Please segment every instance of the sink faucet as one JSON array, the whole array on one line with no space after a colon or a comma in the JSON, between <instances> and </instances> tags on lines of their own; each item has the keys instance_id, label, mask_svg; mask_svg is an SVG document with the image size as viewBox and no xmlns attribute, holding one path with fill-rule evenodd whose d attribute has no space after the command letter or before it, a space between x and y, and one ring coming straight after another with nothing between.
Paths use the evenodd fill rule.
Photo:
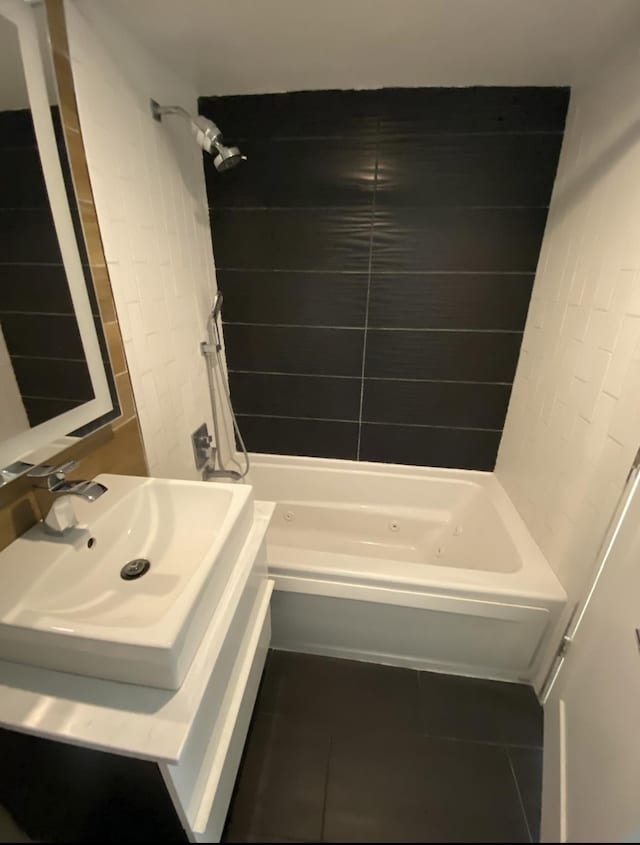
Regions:
<instances>
[{"instance_id":1,"label":"sink faucet","mask_svg":"<svg viewBox=\"0 0 640 845\"><path fill-rule=\"evenodd\" d=\"M66 479L66 473L74 469L79 464L73 460L55 467L49 466L38 466L29 473L29 477L34 479L34 487L46 490L56 497L49 511L43 520L45 531L61 537L79 524L73 507L72 496L78 496L89 502L93 502L107 491L107 487L98 482L79 480L72 481Z\"/></svg>"}]
</instances>

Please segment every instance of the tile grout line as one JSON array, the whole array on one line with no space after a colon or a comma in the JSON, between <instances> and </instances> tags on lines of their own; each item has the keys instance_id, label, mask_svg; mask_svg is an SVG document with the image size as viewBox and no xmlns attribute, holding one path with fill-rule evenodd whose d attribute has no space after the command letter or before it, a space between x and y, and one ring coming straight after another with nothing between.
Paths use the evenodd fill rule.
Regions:
<instances>
[{"instance_id":1,"label":"tile grout line","mask_svg":"<svg viewBox=\"0 0 640 845\"><path fill-rule=\"evenodd\" d=\"M565 129L528 129L462 131L446 130L425 130L415 129L409 132L404 128L396 130L380 130L381 141L386 144L401 142L419 142L428 139L447 139L451 137L502 137L550 135L555 136L564 134ZM303 142L316 141L320 143L334 141L338 142L351 141L362 137L362 133L355 129L350 133L344 134L324 135L316 134L274 135L265 137L265 143L294 142ZM253 142L256 137L251 135L232 135L234 142ZM7 149L23 149L19 147L8 147Z\"/></svg>"},{"instance_id":2,"label":"tile grout line","mask_svg":"<svg viewBox=\"0 0 640 845\"><path fill-rule=\"evenodd\" d=\"M512 387L512 382L498 381L445 379L395 377L383 376L367 376L364 380L373 381L379 381L446 384L475 385ZM312 378L320 378L356 380L360 380L360 376L329 373L319 373L272 371L252 370L229 368L229 374L257 375Z\"/></svg>"},{"instance_id":3,"label":"tile grout line","mask_svg":"<svg viewBox=\"0 0 640 845\"><path fill-rule=\"evenodd\" d=\"M470 431L482 431L496 433L502 432L503 428L492 428L477 426L443 425L424 423L398 422L394 422L375 420L361 420L361 424L374 425L384 425L417 428L455 430ZM236 416L264 419L275 419L305 421L316 422L332 422L346 424L358 424L359 420L342 418L324 417L294 416L281 414L273 414L255 413L238 411Z\"/></svg>"},{"instance_id":4,"label":"tile grout line","mask_svg":"<svg viewBox=\"0 0 640 845\"><path fill-rule=\"evenodd\" d=\"M271 323L225 320L222 326L237 326L248 327L286 329L322 330L339 331L380 331L384 332L393 331L399 332L440 333L500 334L516 334L520 335L524 334L524 329L484 328L418 327L388 326L358 326L288 323ZM37 312L3 312L7 313L20 313L33 314Z\"/></svg>"},{"instance_id":5,"label":"tile grout line","mask_svg":"<svg viewBox=\"0 0 640 845\"><path fill-rule=\"evenodd\" d=\"M526 276L533 279L536 271L518 270L459 270L431 269L429 270L376 270L375 275L392 277L405 276L446 275L503 276ZM267 273L271 274L288 273L302 273L314 275L340 275L363 276L367 274L362 270L343 270L300 268L276 268L270 267L248 268L229 266L221 266L216 268L220 273ZM0 262L1 267L4 262Z\"/></svg>"},{"instance_id":6,"label":"tile grout line","mask_svg":"<svg viewBox=\"0 0 640 845\"><path fill-rule=\"evenodd\" d=\"M359 203L324 205L225 205L209 206L209 211L213 213L225 212L246 213L261 211L290 212L327 212L344 211L363 212L368 209L363 200ZM524 210L548 210L548 205L535 204L531 205L513 204L496 205L460 204L422 204L386 203L380 207L380 212L397 212L411 210L439 210L503 211ZM15 209L4 209L0 208L0 212L4 210L11 211ZM34 211L42 209L34 208Z\"/></svg>"},{"instance_id":7,"label":"tile grout line","mask_svg":"<svg viewBox=\"0 0 640 845\"><path fill-rule=\"evenodd\" d=\"M507 742L497 739L480 739L476 738L437 733L433 734L424 728L420 731L423 737L448 741L464 743L476 745L484 745L492 747L500 747L508 750L511 749L541 752L542 750L540 746L522 743ZM457 676L448 676L451 677L459 677Z\"/></svg>"},{"instance_id":8,"label":"tile grout line","mask_svg":"<svg viewBox=\"0 0 640 845\"><path fill-rule=\"evenodd\" d=\"M380 127L378 119L376 129L376 152L370 226L367 278L367 288L365 304L365 313L361 372L360 381L360 397L356 456L356 460L360 461L362 426L362 417L364 393L367 339L369 316L370 297L373 257L374 227L375 223L376 201L379 160L379 147L380 143L379 132Z\"/></svg>"},{"instance_id":9,"label":"tile grout line","mask_svg":"<svg viewBox=\"0 0 640 845\"><path fill-rule=\"evenodd\" d=\"M508 746L503 746L507 755L510 769L515 786L519 801L520 807L524 820L529 842L533 842L532 835L520 787L515 771L510 751Z\"/></svg>"}]
</instances>

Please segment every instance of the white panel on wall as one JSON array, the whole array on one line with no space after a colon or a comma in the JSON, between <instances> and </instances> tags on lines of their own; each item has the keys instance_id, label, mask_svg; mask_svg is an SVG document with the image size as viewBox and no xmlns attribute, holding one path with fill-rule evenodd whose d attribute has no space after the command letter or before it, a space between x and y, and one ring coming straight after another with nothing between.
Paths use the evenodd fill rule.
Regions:
<instances>
[{"instance_id":1,"label":"white panel on wall","mask_svg":"<svg viewBox=\"0 0 640 845\"><path fill-rule=\"evenodd\" d=\"M205 419L212 428L205 364L198 347L205 336L205 321L216 286L201 153L186 123L176 117L157 124L150 115L149 98L165 104L177 104L194 113L197 108L197 92L164 68L114 20L101 2L65 3L65 11L79 115L99 222L151 475L182 478L196 478L189 434Z\"/></svg>"},{"instance_id":2,"label":"white panel on wall","mask_svg":"<svg viewBox=\"0 0 640 845\"><path fill-rule=\"evenodd\" d=\"M516 376L496 468L496 472L572 600L578 598L593 567L598 549L640 441L640 98L638 91L640 56L637 48L573 89L563 147Z\"/></svg>"}]
</instances>

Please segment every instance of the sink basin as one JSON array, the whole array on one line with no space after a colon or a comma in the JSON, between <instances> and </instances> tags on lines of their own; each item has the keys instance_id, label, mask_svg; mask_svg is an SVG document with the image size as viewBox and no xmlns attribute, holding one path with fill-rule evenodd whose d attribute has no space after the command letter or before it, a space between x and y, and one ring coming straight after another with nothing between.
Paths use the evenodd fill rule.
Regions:
<instances>
[{"instance_id":1,"label":"sink basin","mask_svg":"<svg viewBox=\"0 0 640 845\"><path fill-rule=\"evenodd\" d=\"M85 675L175 690L182 682L234 566L237 555L250 531L253 515L251 486L128 477L105 474L96 478L109 490L93 504L73 498L80 526L64 537L53 537L39 524L0 553L0 658ZM134 577L127 581L121 574L128 562L145 560L128 568Z\"/></svg>"}]
</instances>

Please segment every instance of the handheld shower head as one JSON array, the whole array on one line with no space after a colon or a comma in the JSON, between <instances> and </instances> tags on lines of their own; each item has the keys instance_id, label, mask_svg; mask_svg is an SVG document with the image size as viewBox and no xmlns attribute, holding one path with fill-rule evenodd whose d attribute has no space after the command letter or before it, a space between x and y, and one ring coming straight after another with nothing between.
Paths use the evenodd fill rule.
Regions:
<instances>
[{"instance_id":1,"label":"handheld shower head","mask_svg":"<svg viewBox=\"0 0 640 845\"><path fill-rule=\"evenodd\" d=\"M217 291L212 308L211 317L213 321L217 320L222 308L223 300L223 295L221 291Z\"/></svg>"},{"instance_id":2,"label":"handheld shower head","mask_svg":"<svg viewBox=\"0 0 640 845\"><path fill-rule=\"evenodd\" d=\"M246 156L242 155L238 147L229 147L224 144L221 131L214 122L203 116L192 117L186 110L179 106L160 106L156 101L151 100L151 110L153 118L160 123L163 116L176 114L188 120L197 143L202 149L213 157L213 162L218 172L223 172L233 168L242 161L246 160Z\"/></svg>"}]
</instances>

